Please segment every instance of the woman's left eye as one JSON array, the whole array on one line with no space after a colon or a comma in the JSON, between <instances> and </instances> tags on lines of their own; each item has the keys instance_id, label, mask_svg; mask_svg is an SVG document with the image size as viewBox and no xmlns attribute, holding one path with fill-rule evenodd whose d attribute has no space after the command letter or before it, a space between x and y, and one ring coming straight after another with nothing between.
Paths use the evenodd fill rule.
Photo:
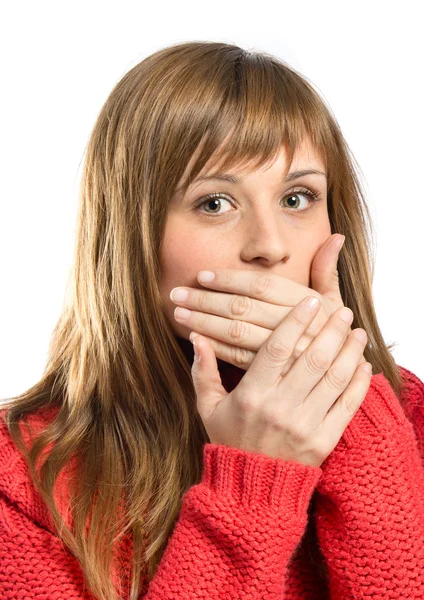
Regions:
<instances>
[{"instance_id":1,"label":"woman's left eye","mask_svg":"<svg viewBox=\"0 0 424 600\"><path fill-rule=\"evenodd\" d=\"M282 200L286 200L292 204L288 207L294 210L289 211L291 212L304 213L313 208L314 203L318 202L321 198L321 194L316 191L312 191L306 188L302 188L290 192L284 196ZM195 209L207 216L220 216L230 211L226 211L225 213L202 211L201 208L206 205L214 203L221 203L221 198L230 203L232 202L227 195L222 193L211 193L199 202L195 204ZM298 200L297 199L302 196L308 197L308 202L306 208L300 209L295 205ZM219 206L215 206L215 208L219 208Z\"/></svg>"}]
</instances>

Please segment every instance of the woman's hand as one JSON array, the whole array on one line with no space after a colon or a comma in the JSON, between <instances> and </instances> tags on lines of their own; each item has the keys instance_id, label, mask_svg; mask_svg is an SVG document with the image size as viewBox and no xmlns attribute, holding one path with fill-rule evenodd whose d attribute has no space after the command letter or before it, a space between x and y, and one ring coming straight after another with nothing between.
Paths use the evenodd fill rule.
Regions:
<instances>
[{"instance_id":1,"label":"woman's hand","mask_svg":"<svg viewBox=\"0 0 424 600\"><path fill-rule=\"evenodd\" d=\"M218 291L204 290L190 287L180 288L188 292L188 300L182 301L171 299L175 304L191 311L190 316L185 320L178 318L178 307L174 314L177 321L205 337L212 346L217 357L240 368L247 370L255 357L258 350L287 315L302 299L312 294L320 298L320 310L298 342L291 358L293 364L322 329L335 311L344 306L339 287L337 265L340 248L337 243L345 237L334 234L318 249L311 266L311 279L312 289L280 276L260 271L233 269L214 269L215 277L213 281L205 283L199 280L201 284ZM363 354L358 364L366 362Z\"/></svg>"},{"instance_id":2,"label":"woman's hand","mask_svg":"<svg viewBox=\"0 0 424 600\"><path fill-rule=\"evenodd\" d=\"M355 333L347 333L354 314L347 307L337 310L308 348L294 364L290 357L302 334L312 321L318 311L303 301L288 313L256 355L249 370L234 389L228 394L223 386L213 350L200 335L194 343L197 356L193 362L191 372L196 395L197 409L212 444L224 445L285 460L295 461L313 467L320 467L339 441L344 431L366 397L372 374L370 365L359 365L359 359L367 340L358 339Z\"/></svg>"}]
</instances>

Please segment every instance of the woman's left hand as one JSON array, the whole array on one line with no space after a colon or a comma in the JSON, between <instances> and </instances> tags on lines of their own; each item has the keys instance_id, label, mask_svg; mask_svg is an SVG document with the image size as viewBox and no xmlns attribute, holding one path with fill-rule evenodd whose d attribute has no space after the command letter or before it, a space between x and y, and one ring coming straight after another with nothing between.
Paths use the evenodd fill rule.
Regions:
<instances>
[{"instance_id":1,"label":"woman's left hand","mask_svg":"<svg viewBox=\"0 0 424 600\"><path fill-rule=\"evenodd\" d=\"M246 370L248 369L260 347L289 312L304 298L310 295L318 296L321 302L319 311L309 327L299 341L293 354L292 363L302 354L336 310L344 306L340 293L337 266L339 251L336 241L341 239L341 235L332 235L318 250L313 260L311 268L311 279L312 289L280 276L260 271L233 269L214 269L215 277L213 281L201 284L219 292L187 287L181 288L188 291L187 301L172 300L175 304L191 311L190 316L184 320L177 318L178 308L174 313L176 320L206 338L213 348L216 356L224 361ZM363 354L358 364L366 361Z\"/></svg>"}]
</instances>

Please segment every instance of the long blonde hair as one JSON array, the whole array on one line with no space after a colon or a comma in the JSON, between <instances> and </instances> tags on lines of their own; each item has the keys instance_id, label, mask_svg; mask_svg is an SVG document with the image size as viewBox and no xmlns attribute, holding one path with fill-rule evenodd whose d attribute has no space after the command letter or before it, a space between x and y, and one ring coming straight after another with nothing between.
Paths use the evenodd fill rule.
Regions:
<instances>
[{"instance_id":1,"label":"long blonde hair","mask_svg":"<svg viewBox=\"0 0 424 600\"><path fill-rule=\"evenodd\" d=\"M374 309L373 294L372 225L352 156L333 115L311 83L283 61L264 52L250 52L228 43L192 41L163 48L140 62L119 81L101 109L87 147L81 184L74 260L63 310L52 335L47 363L41 380L21 395L8 399L5 421L13 439L26 458L33 481L48 508L62 540L81 564L88 589L101 600L113 600L125 592L115 586L111 572L115 559L114 548L126 538L131 541L132 568L126 584L129 597L134 600L153 578L177 519L185 492L202 479L202 448L209 440L197 411L190 367L166 316L160 293L160 251L168 206L189 161L202 142L202 150L186 182L186 188L231 132L231 138L220 155L222 168L247 161L256 168L268 162L283 145L291 160L306 134L327 165L330 230L347 236L339 262L340 287L344 304L352 309L355 318L351 328L364 327L369 341L364 353L375 374L383 372L399 399L402 388L401 375L380 330ZM68 529L55 503L53 488L58 475L75 458L76 479L70 484L73 527ZM18 424L33 412L57 406L57 414L27 451ZM41 468L36 470L37 461L48 445L53 444Z\"/></svg>"}]
</instances>

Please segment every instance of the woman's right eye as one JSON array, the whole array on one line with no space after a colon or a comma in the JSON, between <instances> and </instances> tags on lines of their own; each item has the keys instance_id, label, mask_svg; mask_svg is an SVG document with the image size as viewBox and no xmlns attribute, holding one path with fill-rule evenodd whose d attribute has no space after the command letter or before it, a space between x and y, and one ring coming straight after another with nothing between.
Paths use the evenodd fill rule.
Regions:
<instances>
[{"instance_id":1,"label":"woman's right eye","mask_svg":"<svg viewBox=\"0 0 424 600\"><path fill-rule=\"evenodd\" d=\"M196 210L207 216L212 216L217 215L219 216L224 213L214 212L213 208L219 210L222 199L230 203L230 200L226 198L223 194L219 193L214 193L208 195L200 202L195 205ZM212 211L202 210L202 206L207 206L212 205ZM224 212L229 212L228 210ZM211 208L211 206L208 207Z\"/></svg>"}]
</instances>

